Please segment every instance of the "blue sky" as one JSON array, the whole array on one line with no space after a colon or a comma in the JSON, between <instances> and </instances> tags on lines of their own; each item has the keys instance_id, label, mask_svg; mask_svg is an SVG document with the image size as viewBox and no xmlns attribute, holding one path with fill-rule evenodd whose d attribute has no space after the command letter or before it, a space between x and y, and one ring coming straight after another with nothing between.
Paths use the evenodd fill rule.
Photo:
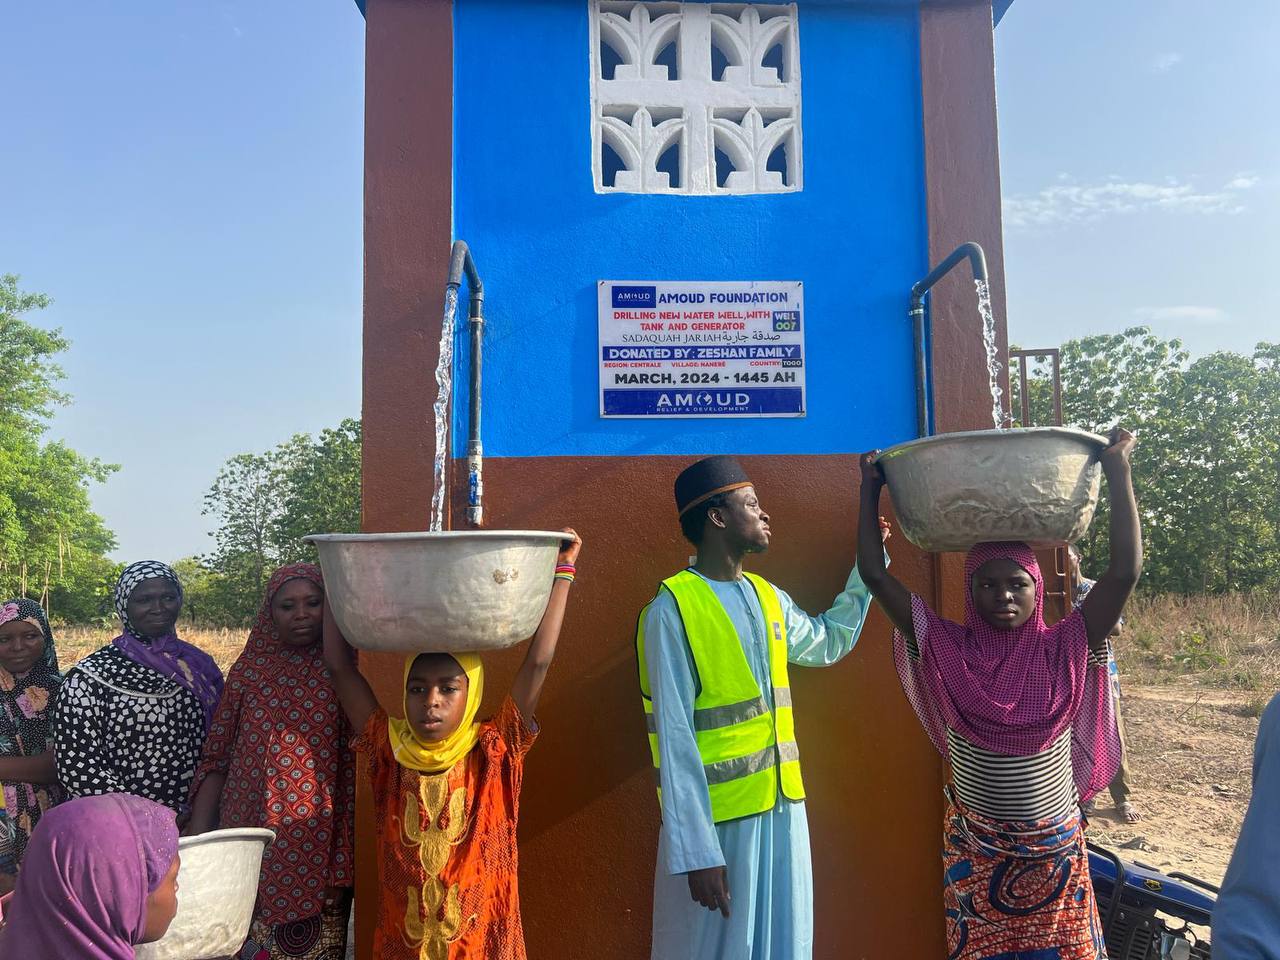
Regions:
<instances>
[{"instance_id":1,"label":"blue sky","mask_svg":"<svg viewBox=\"0 0 1280 960\"><path fill-rule=\"evenodd\" d=\"M363 20L350 0L177 0L106 4L54 2L12 5L5 11L5 54L0 63L10 134L0 162L5 201L0 230L0 272L18 272L26 289L49 293L56 302L32 320L62 327L74 344L63 360L75 404L59 413L52 432L82 452L123 466L119 473L92 493L94 504L118 535L120 560L151 556L169 560L211 548L200 501L224 460L239 452L266 450L296 432L313 432L359 413L362 242Z\"/></svg>"},{"instance_id":2,"label":"blue sky","mask_svg":"<svg viewBox=\"0 0 1280 960\"><path fill-rule=\"evenodd\" d=\"M1280 251L1280 133L1274 100L1280 77L1274 43L1280 32L1280 5L1271 0L1250 0L1214 5L1195 0L1070 0L1016 0L996 34L1009 327L1012 339L1024 346L1055 345L1066 331L1109 332L1142 322L1164 336L1179 337L1197 354L1224 348L1248 353L1259 339L1280 340L1280 294L1273 260Z\"/></svg>"},{"instance_id":3,"label":"blue sky","mask_svg":"<svg viewBox=\"0 0 1280 960\"><path fill-rule=\"evenodd\" d=\"M92 499L120 539L119 558L173 558L209 549L200 500L224 459L358 415L360 372L363 22L351 0L181 0L107 4L54 2L15 5L5 13L6 52L0 66L10 132L0 163L5 198L0 223L0 272L19 272L25 288L54 295L55 305L32 319L62 328L75 344L63 361L76 403L59 413L51 432L84 453L124 466ZM1017 0L996 33L1011 337L1024 345L1052 345L1071 333L1110 331L1145 322L1201 353L1221 348L1248 351L1258 339L1280 340L1280 287L1271 282L1280 213L1280 132L1270 100L1280 81L1272 44L1280 31L1280 7L1271 0L1242 0L1211 16L1194 0L1072 1Z\"/></svg>"}]
</instances>

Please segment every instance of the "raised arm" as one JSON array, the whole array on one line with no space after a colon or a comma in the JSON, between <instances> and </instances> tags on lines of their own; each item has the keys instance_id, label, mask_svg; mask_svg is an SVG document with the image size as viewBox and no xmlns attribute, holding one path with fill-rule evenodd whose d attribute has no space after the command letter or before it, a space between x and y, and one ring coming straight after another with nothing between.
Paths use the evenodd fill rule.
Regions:
<instances>
[{"instance_id":1,"label":"raised arm","mask_svg":"<svg viewBox=\"0 0 1280 960\"><path fill-rule=\"evenodd\" d=\"M860 509L858 531L858 569L863 581L897 629L906 637L914 640L910 591L888 571L885 562L879 520L879 500L886 479L876 459L880 451L870 451L860 457L861 475Z\"/></svg>"},{"instance_id":2,"label":"raised arm","mask_svg":"<svg viewBox=\"0 0 1280 960\"><path fill-rule=\"evenodd\" d=\"M511 696L527 725L531 724L545 679L555 655L573 573L582 543L581 539L572 528L565 528L566 539L562 543L556 567L568 576L557 575L554 581L549 601L540 624L530 644L524 661L513 682Z\"/></svg>"},{"instance_id":3,"label":"raised arm","mask_svg":"<svg viewBox=\"0 0 1280 960\"><path fill-rule=\"evenodd\" d=\"M342 635L333 617L329 602L325 600L323 618L323 645L325 662L330 671L332 684L357 737L363 732L369 718L378 707L378 702L370 686L357 667L354 652Z\"/></svg>"},{"instance_id":4,"label":"raised arm","mask_svg":"<svg viewBox=\"0 0 1280 960\"><path fill-rule=\"evenodd\" d=\"M1106 640L1119 622L1125 604L1132 593L1141 574L1143 554L1140 524L1131 476L1130 458L1135 442L1133 435L1121 427L1116 427L1111 433L1109 445L1101 453L1100 462L1107 481L1110 506L1110 550L1109 565L1082 602L1081 609L1086 623L1089 646L1096 651L1105 649Z\"/></svg>"}]
</instances>

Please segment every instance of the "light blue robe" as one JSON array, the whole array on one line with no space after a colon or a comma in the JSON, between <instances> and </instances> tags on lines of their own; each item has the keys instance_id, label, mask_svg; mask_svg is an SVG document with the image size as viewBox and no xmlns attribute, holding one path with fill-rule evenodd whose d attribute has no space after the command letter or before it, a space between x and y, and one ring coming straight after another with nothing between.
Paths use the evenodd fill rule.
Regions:
<instances>
[{"instance_id":1,"label":"light blue robe","mask_svg":"<svg viewBox=\"0 0 1280 960\"><path fill-rule=\"evenodd\" d=\"M1272 699L1261 719L1255 749L1252 798L1213 912L1211 941L1214 960L1280 960L1280 694Z\"/></svg>"},{"instance_id":2,"label":"light blue robe","mask_svg":"<svg viewBox=\"0 0 1280 960\"><path fill-rule=\"evenodd\" d=\"M712 820L707 786L693 728L693 705L696 694L693 661L674 598L664 589L649 609L645 623L645 654L661 751L662 820L654 892L652 960L808 960L813 952L812 864L805 803L780 799L768 813L719 824ZM843 658L855 646L869 607L870 595L855 567L831 610L817 618L806 615L783 590L777 590L786 626L790 664L827 667ZM773 707L764 616L752 586L745 578L727 582L707 580L736 628L750 667L769 705ZM727 865L731 916L727 919L692 900L686 875L689 871ZM797 726L803 736L804 703L796 701Z\"/></svg>"}]
</instances>

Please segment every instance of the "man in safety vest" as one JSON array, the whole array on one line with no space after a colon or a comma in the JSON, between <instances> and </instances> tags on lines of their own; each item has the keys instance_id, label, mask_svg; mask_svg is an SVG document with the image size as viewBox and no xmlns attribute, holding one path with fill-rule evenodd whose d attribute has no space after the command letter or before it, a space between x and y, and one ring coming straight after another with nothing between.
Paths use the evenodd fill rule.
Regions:
<instances>
[{"instance_id":1,"label":"man in safety vest","mask_svg":"<svg viewBox=\"0 0 1280 960\"><path fill-rule=\"evenodd\" d=\"M857 642L871 599L855 568L830 611L810 618L782 590L741 568L746 555L766 551L770 538L769 519L741 465L729 456L703 458L681 472L674 485L682 532L698 551L694 565L663 581L653 601L640 613L636 641L641 691L653 761L658 777L662 820L654 892L652 960L803 960L813 955L812 867L799 749L796 742L788 664L825 667L843 658Z\"/></svg>"}]
</instances>

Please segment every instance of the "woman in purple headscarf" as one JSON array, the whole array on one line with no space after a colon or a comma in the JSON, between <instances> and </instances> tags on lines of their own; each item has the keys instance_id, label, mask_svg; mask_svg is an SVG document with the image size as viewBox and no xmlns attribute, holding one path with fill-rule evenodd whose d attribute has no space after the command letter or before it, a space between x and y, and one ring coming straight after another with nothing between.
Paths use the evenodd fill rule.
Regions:
<instances>
[{"instance_id":1,"label":"woman in purple headscarf","mask_svg":"<svg viewBox=\"0 0 1280 960\"><path fill-rule=\"evenodd\" d=\"M983 543L971 548L965 562L966 592L964 625L945 620L885 570L876 517L884 478L873 453L863 456L858 565L865 583L895 625L894 656L903 687L930 740L948 762L947 812L944 819L943 880L949 960L989 960L1025 955L1044 960L1104 960L1106 952L1091 884L1080 805L1109 784L1119 762L1120 750L1107 669L1108 639L1141 572L1141 536L1129 465L1133 436L1117 427L1101 457L1111 503L1111 564L1078 609L1050 628L1043 621L1044 583L1034 553L1025 543Z\"/></svg>"},{"instance_id":2,"label":"woman in purple headscarf","mask_svg":"<svg viewBox=\"0 0 1280 960\"><path fill-rule=\"evenodd\" d=\"M31 838L14 897L5 914L6 927L0 934L0 955L20 960L134 960L136 945L160 939L167 930L177 910L178 832L172 811L145 798L115 794L73 800L51 810L41 820Z\"/></svg>"},{"instance_id":3,"label":"woman in purple headscarf","mask_svg":"<svg viewBox=\"0 0 1280 960\"><path fill-rule=\"evenodd\" d=\"M175 624L182 605L182 588L174 571L162 562L142 561L123 570L114 599L124 630L112 643L87 657L68 672L59 695L54 719L54 744L59 781L72 797L123 792L147 797L185 816L188 792L222 687L223 677L212 657L177 636Z\"/></svg>"}]
</instances>

